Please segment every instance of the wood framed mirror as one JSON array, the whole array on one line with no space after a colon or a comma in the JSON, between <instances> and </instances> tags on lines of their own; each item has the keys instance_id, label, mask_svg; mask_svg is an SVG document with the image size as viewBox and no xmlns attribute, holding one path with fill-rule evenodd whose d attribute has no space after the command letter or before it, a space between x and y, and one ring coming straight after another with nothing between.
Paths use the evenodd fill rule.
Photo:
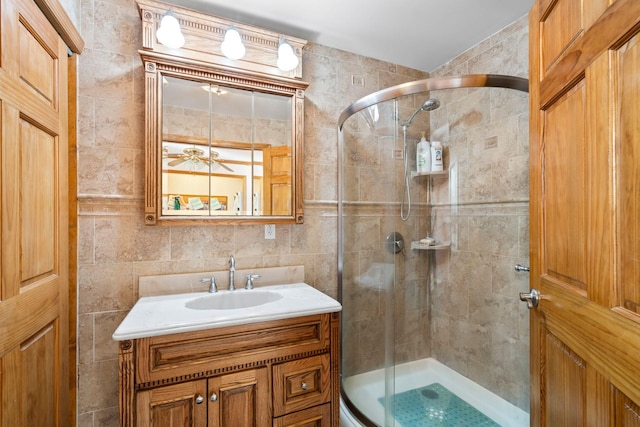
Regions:
<instances>
[{"instance_id":1,"label":"wood framed mirror","mask_svg":"<svg viewBox=\"0 0 640 427\"><path fill-rule=\"evenodd\" d=\"M303 204L303 112L304 91L309 84L300 80L301 66L288 72L280 71L276 66L278 44L282 35L161 3L138 1L143 25L143 48L139 51L145 70L145 225L284 223L302 223L304 219ZM169 9L182 25L186 44L180 49L171 49L157 43L155 33L160 21ZM231 61L218 51L224 32L232 24L242 33L248 54L241 60ZM298 56L307 41L286 37Z\"/></svg>"}]
</instances>

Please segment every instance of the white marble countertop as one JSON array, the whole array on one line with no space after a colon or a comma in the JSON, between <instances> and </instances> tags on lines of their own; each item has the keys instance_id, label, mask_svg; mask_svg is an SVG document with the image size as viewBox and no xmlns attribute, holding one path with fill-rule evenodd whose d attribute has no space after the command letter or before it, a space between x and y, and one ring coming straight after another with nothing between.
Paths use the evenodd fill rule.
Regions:
<instances>
[{"instance_id":1,"label":"white marble countertop","mask_svg":"<svg viewBox=\"0 0 640 427\"><path fill-rule=\"evenodd\" d=\"M144 297L140 298L111 337L117 341L223 327L303 316L341 311L341 305L334 299L304 283L282 285L264 286L252 290L238 289L234 291L222 290L217 293L200 292ZM218 310L214 309L202 310L188 308L186 304L190 301L206 296L221 295L231 292L240 294L261 291L277 292L283 298L256 306L247 308Z\"/></svg>"}]
</instances>

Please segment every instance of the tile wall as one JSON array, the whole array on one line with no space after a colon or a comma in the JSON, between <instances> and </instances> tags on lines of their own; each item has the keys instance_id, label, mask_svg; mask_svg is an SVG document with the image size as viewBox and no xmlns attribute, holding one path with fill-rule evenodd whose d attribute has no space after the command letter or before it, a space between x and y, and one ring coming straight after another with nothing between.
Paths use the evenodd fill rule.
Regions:
<instances>
[{"instance_id":1,"label":"tile wall","mask_svg":"<svg viewBox=\"0 0 640 427\"><path fill-rule=\"evenodd\" d=\"M450 169L449 179L433 180L432 221L437 234L451 237L452 250L436 254L435 280L431 284L431 340L432 356L526 411L529 407L529 326L526 305L518 300L518 293L528 290L528 274L514 272L515 263L528 264L528 94L504 89L466 89L431 93L442 101L442 106L431 114L431 139L442 141L445 148L445 163ZM528 23L526 16L431 73L435 77L458 74L489 73L528 77Z\"/></svg>"},{"instance_id":2,"label":"tile wall","mask_svg":"<svg viewBox=\"0 0 640 427\"><path fill-rule=\"evenodd\" d=\"M337 166L337 119L342 110L361 97L382 88L423 77L424 73L314 44L307 45L303 54L304 80L310 82L305 101L305 223L301 225L277 225L275 240L264 240L264 226L208 226L148 227L143 224L144 128L143 71L137 51L141 44L141 24L135 4L129 0L80 0L81 13L79 25L87 47L79 58L78 179L79 218L78 285L78 426L117 426L117 344L111 340L111 334L136 300L136 287L138 276L226 269L229 255L235 254L237 268L263 267L300 264L305 266L305 281L335 298L337 291ZM364 78L364 86L353 86L352 75Z\"/></svg>"}]
</instances>

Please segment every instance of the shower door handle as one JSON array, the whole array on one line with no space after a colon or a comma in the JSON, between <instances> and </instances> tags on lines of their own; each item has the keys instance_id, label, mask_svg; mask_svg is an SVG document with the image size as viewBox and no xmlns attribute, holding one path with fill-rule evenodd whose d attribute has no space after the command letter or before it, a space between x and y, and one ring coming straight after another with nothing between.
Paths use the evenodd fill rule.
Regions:
<instances>
[{"instance_id":1,"label":"shower door handle","mask_svg":"<svg viewBox=\"0 0 640 427\"><path fill-rule=\"evenodd\" d=\"M528 307L526 308L531 309L538 306L540 298L540 293L535 289L531 289L530 293L520 293L519 296L520 300L526 302Z\"/></svg>"}]
</instances>

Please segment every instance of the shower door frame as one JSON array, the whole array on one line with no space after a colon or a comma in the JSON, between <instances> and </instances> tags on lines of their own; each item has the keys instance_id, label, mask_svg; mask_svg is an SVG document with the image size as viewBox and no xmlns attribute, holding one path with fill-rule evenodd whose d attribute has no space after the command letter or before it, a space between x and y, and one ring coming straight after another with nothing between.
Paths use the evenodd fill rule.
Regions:
<instances>
[{"instance_id":1,"label":"shower door frame","mask_svg":"<svg viewBox=\"0 0 640 427\"><path fill-rule=\"evenodd\" d=\"M343 202L343 154L344 146L344 131L343 126L347 119L359 112L374 105L406 96L435 90L465 88L478 88L482 87L512 89L529 93L529 80L521 77L493 74L468 74L465 75L423 79L394 86L375 92L360 99L349 106L340 114L338 121L338 189L337 193L338 197L338 299L342 304L343 298L343 268L344 264L343 217L344 213ZM368 427L377 427L377 425L370 421L351 401L341 388L341 396L348 408L357 419ZM341 360L345 346L341 345ZM344 328L344 322L341 322L341 328Z\"/></svg>"}]
</instances>

